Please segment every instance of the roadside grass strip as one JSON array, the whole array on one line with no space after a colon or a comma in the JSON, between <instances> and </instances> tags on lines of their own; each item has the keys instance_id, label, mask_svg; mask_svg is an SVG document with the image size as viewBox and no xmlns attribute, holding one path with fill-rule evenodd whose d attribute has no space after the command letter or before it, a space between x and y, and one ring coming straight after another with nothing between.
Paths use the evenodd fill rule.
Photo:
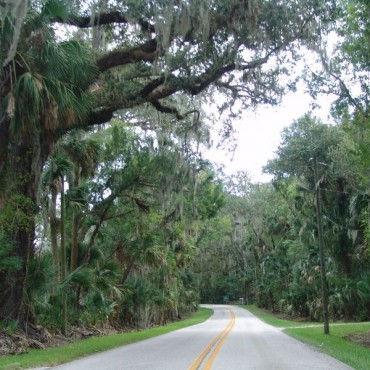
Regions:
<instances>
[{"instance_id":1,"label":"roadside grass strip","mask_svg":"<svg viewBox=\"0 0 370 370\"><path fill-rule=\"evenodd\" d=\"M259 308L254 305L240 305L238 306L247 310L268 324L279 328L300 327L309 327L322 326L322 324L316 322L302 321L297 321L282 319L264 310Z\"/></svg>"},{"instance_id":2,"label":"roadside grass strip","mask_svg":"<svg viewBox=\"0 0 370 370\"><path fill-rule=\"evenodd\" d=\"M204 349L191 366L190 366L189 370L197 370L201 368L202 363L204 363L203 370L210 370L214 361L228 336L231 332L235 324L236 318L235 314L233 310L229 309L231 318L228 324L224 330L213 339L211 341Z\"/></svg>"},{"instance_id":3,"label":"roadside grass strip","mask_svg":"<svg viewBox=\"0 0 370 370\"><path fill-rule=\"evenodd\" d=\"M350 366L357 370L370 370L370 349L351 341L345 338L349 335L359 335L367 333L370 331L370 322L358 323L334 324L330 325L330 335L324 335L322 325L319 327L293 328L289 328L283 331L300 340L310 344L318 348L323 352L328 354L333 357Z\"/></svg>"},{"instance_id":4,"label":"roadside grass strip","mask_svg":"<svg viewBox=\"0 0 370 370\"><path fill-rule=\"evenodd\" d=\"M59 347L55 347L43 349L30 349L28 353L17 355L9 355L0 357L0 370L15 370L46 366L53 366L64 363L95 353L114 348L119 346L136 342L174 331L183 328L201 323L208 319L212 315L213 311L205 308L199 308L199 310L190 317L183 320L162 326L140 331L132 332L127 332L99 337L91 337L86 339L78 340L72 343Z\"/></svg>"},{"instance_id":5,"label":"roadside grass strip","mask_svg":"<svg viewBox=\"0 0 370 370\"><path fill-rule=\"evenodd\" d=\"M347 336L363 335L370 332L370 322L360 323L330 323L329 327L330 331L329 336L323 333L323 323L302 322L298 322L280 319L254 306L240 306L249 311L265 322L276 327L282 328L284 332L293 337L311 345L323 352L333 357L357 370L370 370L370 348L365 347L360 344L350 341Z\"/></svg>"}]
</instances>

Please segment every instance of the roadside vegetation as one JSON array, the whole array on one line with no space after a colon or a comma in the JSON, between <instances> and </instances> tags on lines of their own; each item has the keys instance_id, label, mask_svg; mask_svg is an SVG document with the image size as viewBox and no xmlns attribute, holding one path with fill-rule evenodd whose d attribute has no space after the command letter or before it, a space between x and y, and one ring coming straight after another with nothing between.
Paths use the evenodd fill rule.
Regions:
<instances>
[{"instance_id":1,"label":"roadside vegetation","mask_svg":"<svg viewBox=\"0 0 370 370\"><path fill-rule=\"evenodd\" d=\"M272 311L317 322L329 317L331 321L370 321L370 103L369 0L301 0L269 1L215 0L160 1L0 0L0 314L1 356L28 351L29 346L44 348L55 334L66 337L73 327L81 329L103 326L129 330L148 329L176 321L194 311L199 303L250 302ZM263 170L273 178L270 183L254 184L244 171L227 176L221 166L206 159L204 152L213 145L215 129L219 130L219 145L231 150L235 140L234 123L245 111L278 104L286 93L293 92L303 83L315 102L335 96L330 119L318 119L313 108L283 130L279 147Z\"/></svg>"},{"instance_id":2,"label":"roadside vegetation","mask_svg":"<svg viewBox=\"0 0 370 370\"><path fill-rule=\"evenodd\" d=\"M64 363L98 352L147 339L173 331L203 322L211 316L212 310L200 307L196 312L189 317L185 319L162 326L149 329L119 333L111 335L99 337L92 337L76 341L72 343L64 345L60 347L52 347L44 349L29 349L27 353L16 355L11 355L0 357L0 369L5 370L23 369L46 366L53 366Z\"/></svg>"},{"instance_id":3,"label":"roadside vegetation","mask_svg":"<svg viewBox=\"0 0 370 370\"><path fill-rule=\"evenodd\" d=\"M370 322L360 323L347 323L339 322L330 324L330 334L325 336L322 324L281 319L275 315L252 305L242 306L245 310L246 309L267 323L276 327L283 328L284 332L302 341L311 345L357 370L368 370L370 361Z\"/></svg>"},{"instance_id":4,"label":"roadside vegetation","mask_svg":"<svg viewBox=\"0 0 370 370\"><path fill-rule=\"evenodd\" d=\"M273 314L266 310L257 307L257 306L251 304L249 305L239 305L239 307L246 309L255 315L268 324L277 327L282 328L299 327L316 326L321 326L323 325L316 322L312 322L305 320L295 320L287 318L281 318L281 315Z\"/></svg>"},{"instance_id":5,"label":"roadside vegetation","mask_svg":"<svg viewBox=\"0 0 370 370\"><path fill-rule=\"evenodd\" d=\"M363 121L343 122L337 125L328 125L308 114L295 121L283 130L281 143L273 158L265 166L265 172L274 176L270 183L251 184L242 173L232 179L224 206L215 218L208 221L210 231L199 242L200 254L194 265L196 273L200 276L200 295L203 302L241 301L254 303L259 307L291 317L301 317L311 321L322 322L324 317L322 283L322 271L326 272L325 286L327 303L326 316L332 321L370 321L370 262L369 251L370 239L368 169L368 150L370 142L364 132ZM317 221L319 213L322 220L324 247L323 256L320 255L318 225ZM311 158L316 158L322 165L317 169L319 181L315 181ZM317 206L319 199L322 206L319 212Z\"/></svg>"}]
</instances>

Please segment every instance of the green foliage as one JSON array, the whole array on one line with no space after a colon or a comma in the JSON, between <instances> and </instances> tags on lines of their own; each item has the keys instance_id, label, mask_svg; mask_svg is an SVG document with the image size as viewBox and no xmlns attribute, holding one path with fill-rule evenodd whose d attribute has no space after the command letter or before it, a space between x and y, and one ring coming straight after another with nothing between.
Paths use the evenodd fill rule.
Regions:
<instances>
[{"instance_id":1,"label":"green foliage","mask_svg":"<svg viewBox=\"0 0 370 370\"><path fill-rule=\"evenodd\" d=\"M298 339L316 347L322 351L356 369L366 369L370 358L368 349L361 345L350 340L350 336L365 335L369 332L369 323L346 323L332 324L330 330L330 335L324 335L322 327L323 326L311 323L282 320L272 315L253 306L248 306L245 308L266 322L277 327L283 327L286 333Z\"/></svg>"},{"instance_id":2,"label":"green foliage","mask_svg":"<svg viewBox=\"0 0 370 370\"><path fill-rule=\"evenodd\" d=\"M289 127L283 130L281 143L276 153L277 157L275 160L270 160L264 170L266 172L274 175L278 178L282 177L295 176L308 178L312 178L311 167L311 162L312 158L316 157L318 161L328 165L330 161L329 156L329 150L336 147L341 142L342 134L340 130L336 127L332 127L324 124L309 114L306 115L293 122Z\"/></svg>"},{"instance_id":3,"label":"green foliage","mask_svg":"<svg viewBox=\"0 0 370 370\"><path fill-rule=\"evenodd\" d=\"M319 324L312 322L303 322L285 319L276 316L272 314L268 311L257 307L258 306L252 305L246 305L240 306L270 325L281 328L300 327L305 327L310 326L315 327Z\"/></svg>"},{"instance_id":4,"label":"green foliage","mask_svg":"<svg viewBox=\"0 0 370 370\"><path fill-rule=\"evenodd\" d=\"M306 217L296 221L293 212L269 186L251 189L248 177L241 173L237 191L228 196L210 165L201 159L200 146L209 144L209 130L203 122L201 104L195 97L203 92L208 96L224 94L218 106L221 113L229 110L226 127L235 114L230 107L252 107L262 103L276 104L284 92L294 87L295 78L290 69L297 58L296 42L310 46L315 45L321 30L331 18L334 2L317 0L274 2L214 1L210 7L203 1L188 1L174 7L171 1L161 1L155 6L146 0L99 4L92 9L105 16L88 18L80 2L50 1L7 4L0 18L0 105L0 168L2 176L14 173L14 183L2 179L6 192L0 198L1 221L5 231L18 242L13 251L25 251L22 262L29 273L27 285L28 302L46 322L65 322L66 300L71 308L69 314L72 321L101 322L106 318L133 322L144 327L176 318L182 311L191 310L197 303L199 290L211 295L214 300L227 293L235 297L256 297L274 307L291 283L290 261L294 266L313 244L312 207L301 191L288 190ZM282 162L273 164L284 178L293 173L283 165L296 165L308 159L299 150L313 147L288 134L285 139L291 143L281 152ZM319 146L323 161L329 160L326 149L338 140L341 133L318 124L309 115L296 124L298 131L306 129L322 139ZM36 255L33 243L37 193L41 181L45 212L41 252ZM344 229L347 203L343 201L328 217ZM203 274L198 264L197 278L190 273L196 258L210 265L210 273ZM126 121L116 120L91 134L76 130L108 122L114 115ZM352 251L341 232L337 256ZM289 251L289 242L297 237L310 243L306 248L295 243L296 250ZM94 25L95 20L107 21L111 12L123 14L108 25ZM106 32L109 46L96 45L96 40ZM337 265L347 266L348 258L340 259L333 253ZM66 247L70 248L70 271L67 267ZM25 283L25 276L19 276L20 289ZM69 30L71 24L78 28L77 32ZM26 237L21 240L16 239L19 233ZM59 271L50 273L51 266Z\"/></svg>"},{"instance_id":5,"label":"green foliage","mask_svg":"<svg viewBox=\"0 0 370 370\"><path fill-rule=\"evenodd\" d=\"M0 274L2 274L6 271L12 271L17 270L21 268L21 261L19 257L14 255L13 251L14 245L9 236L5 231L0 229Z\"/></svg>"},{"instance_id":6,"label":"green foliage","mask_svg":"<svg viewBox=\"0 0 370 370\"><path fill-rule=\"evenodd\" d=\"M20 135L26 135L34 131L41 121L47 130L54 130L74 124L84 118L91 108L92 101L86 89L94 81L98 74L98 70L92 61L91 51L76 41L65 41L56 43L47 33L37 30L33 41L36 46L22 44L22 48L19 52L28 68L26 72L16 77L15 86L8 99L8 109L12 122L12 133L17 141L21 140Z\"/></svg>"},{"instance_id":7,"label":"green foliage","mask_svg":"<svg viewBox=\"0 0 370 370\"><path fill-rule=\"evenodd\" d=\"M361 345L353 342L346 338L347 336L358 335L363 335L368 332L369 328L368 323L356 324L332 324L330 330L330 335L324 335L323 332L322 327L302 328L289 328L285 331L290 335L294 337L318 348L322 351L356 369L361 369L365 370L368 366L369 357L369 353L368 349Z\"/></svg>"},{"instance_id":8,"label":"green foliage","mask_svg":"<svg viewBox=\"0 0 370 370\"><path fill-rule=\"evenodd\" d=\"M0 368L16 368L18 365L24 368L46 366L53 366L59 364L66 363L79 358L102 351L104 351L124 345L137 342L143 340L168 333L183 328L201 323L208 319L212 313L211 309L199 308L198 310L182 320L160 327L152 328L147 330L126 332L107 336L87 338L64 346L49 348L42 350L31 349L25 354L19 356L9 355L0 357Z\"/></svg>"},{"instance_id":9,"label":"green foliage","mask_svg":"<svg viewBox=\"0 0 370 370\"><path fill-rule=\"evenodd\" d=\"M242 297L263 307L289 315L306 317L318 321L322 320L322 305L314 191L315 185L320 186L323 200L323 220L325 244L325 262L328 278L329 304L330 318L334 320L365 320L369 319L368 258L368 186L363 187L362 178L367 172L365 168L366 161L362 157L360 147L368 142L367 135L359 135L359 127L348 128L347 124L340 126L327 126L307 114L284 130L281 144L274 159L264 168L275 176L273 183L249 187L247 191L242 192L229 185L230 195L221 211L231 219L231 228L227 238L221 238L214 229L207 230L207 238L203 237L200 252L199 264L196 269L204 283L200 283L202 299L217 302L226 294L233 298ZM319 183L314 183L310 159L315 156L321 162Z\"/></svg>"},{"instance_id":10,"label":"green foliage","mask_svg":"<svg viewBox=\"0 0 370 370\"><path fill-rule=\"evenodd\" d=\"M38 318L41 323L52 329L60 328L61 324L60 309L60 300L54 295L58 287L55 284L57 272L53 268L50 253L45 253L38 253L32 257L29 265L28 278L26 288L26 303L32 307L33 312Z\"/></svg>"},{"instance_id":11,"label":"green foliage","mask_svg":"<svg viewBox=\"0 0 370 370\"><path fill-rule=\"evenodd\" d=\"M61 292L68 298L68 321L72 323L81 322L88 324L110 323L143 327L161 324L174 320L195 308L199 300L197 280L192 273L192 265L196 252L195 243L198 230L202 224L215 216L225 200L221 183L215 180L211 170L196 172L198 163L191 163L173 141L169 140L162 150L153 148L151 138L143 138L121 122L116 121L111 128L86 137L82 132L71 132L58 143L58 150L45 167L43 179L47 189L59 191L58 184L62 175L69 184L75 184L76 177L80 175L84 185L69 187L66 196L66 220L67 240L73 225L73 215L78 211L78 267L67 274L60 284L46 287L44 304L35 294L34 299L38 317L49 327L58 327L63 320L60 310L61 301L59 296ZM56 203L54 213L58 216L58 207ZM55 216L47 215L49 221Z\"/></svg>"},{"instance_id":12,"label":"green foliage","mask_svg":"<svg viewBox=\"0 0 370 370\"><path fill-rule=\"evenodd\" d=\"M34 222L34 213L35 205L33 201L27 197L22 194L18 193L13 193L10 197L0 216L0 221L1 227L5 232L8 235L15 231L16 228L24 228L27 230L31 230L33 226Z\"/></svg>"},{"instance_id":13,"label":"green foliage","mask_svg":"<svg viewBox=\"0 0 370 370\"><path fill-rule=\"evenodd\" d=\"M18 321L16 320L12 320L5 322L6 323L0 322L0 330L4 330L8 336L12 335L17 331L18 327Z\"/></svg>"},{"instance_id":14,"label":"green foliage","mask_svg":"<svg viewBox=\"0 0 370 370\"><path fill-rule=\"evenodd\" d=\"M364 311L363 312L363 317L360 318L363 319L367 319L370 313L370 275L367 271L365 274L364 272L357 283L357 293L362 307Z\"/></svg>"}]
</instances>

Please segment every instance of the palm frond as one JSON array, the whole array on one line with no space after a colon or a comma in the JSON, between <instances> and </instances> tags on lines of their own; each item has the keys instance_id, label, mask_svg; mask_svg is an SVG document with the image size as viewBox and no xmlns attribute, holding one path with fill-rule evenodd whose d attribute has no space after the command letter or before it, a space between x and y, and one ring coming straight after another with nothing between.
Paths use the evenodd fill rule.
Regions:
<instances>
[{"instance_id":1,"label":"palm frond","mask_svg":"<svg viewBox=\"0 0 370 370\"><path fill-rule=\"evenodd\" d=\"M63 82L57 79L49 79L45 81L45 88L48 104L49 107L53 107L53 111L56 116L56 120L51 122L52 128L63 126L67 127L72 124L83 119L89 111L89 105L85 103L88 101L82 98L84 93L72 85Z\"/></svg>"},{"instance_id":2,"label":"palm frond","mask_svg":"<svg viewBox=\"0 0 370 370\"><path fill-rule=\"evenodd\" d=\"M32 119L39 115L42 102L42 80L40 76L31 72L27 72L20 76L17 80L15 90L15 94L18 98L17 105L17 114L22 116L26 115L27 119Z\"/></svg>"},{"instance_id":3,"label":"palm frond","mask_svg":"<svg viewBox=\"0 0 370 370\"><path fill-rule=\"evenodd\" d=\"M88 190L87 186L83 185L82 186L78 186L70 187L66 195L66 200L69 207L71 206L76 210L81 210L86 208L87 206Z\"/></svg>"},{"instance_id":4,"label":"palm frond","mask_svg":"<svg viewBox=\"0 0 370 370\"><path fill-rule=\"evenodd\" d=\"M76 86L81 90L86 90L89 85L95 80L99 72L96 66L93 62L91 51L86 47L76 41L67 41L59 43L49 41L44 44L43 49L41 53L39 62L43 65L45 72L45 78L57 79L67 84L70 84Z\"/></svg>"},{"instance_id":5,"label":"palm frond","mask_svg":"<svg viewBox=\"0 0 370 370\"><path fill-rule=\"evenodd\" d=\"M56 152L49 160L45 168L44 174L43 176L44 180L43 181L46 186L47 183L52 184L55 179L62 176L69 174L73 172L74 165L72 161L68 157L62 153Z\"/></svg>"}]
</instances>

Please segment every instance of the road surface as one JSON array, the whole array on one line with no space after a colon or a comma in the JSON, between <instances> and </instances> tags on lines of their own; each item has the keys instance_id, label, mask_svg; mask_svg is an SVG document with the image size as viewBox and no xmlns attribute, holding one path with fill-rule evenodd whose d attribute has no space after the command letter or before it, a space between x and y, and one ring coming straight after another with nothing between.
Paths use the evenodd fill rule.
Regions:
<instances>
[{"instance_id":1,"label":"road surface","mask_svg":"<svg viewBox=\"0 0 370 370\"><path fill-rule=\"evenodd\" d=\"M284 334L280 330L266 324L247 311L239 307L224 305L207 305L214 310L214 315L204 323L183 329L167 334L93 355L70 363L52 368L57 370L183 370L211 369L216 370L309 370L347 370L352 368Z\"/></svg>"}]
</instances>

